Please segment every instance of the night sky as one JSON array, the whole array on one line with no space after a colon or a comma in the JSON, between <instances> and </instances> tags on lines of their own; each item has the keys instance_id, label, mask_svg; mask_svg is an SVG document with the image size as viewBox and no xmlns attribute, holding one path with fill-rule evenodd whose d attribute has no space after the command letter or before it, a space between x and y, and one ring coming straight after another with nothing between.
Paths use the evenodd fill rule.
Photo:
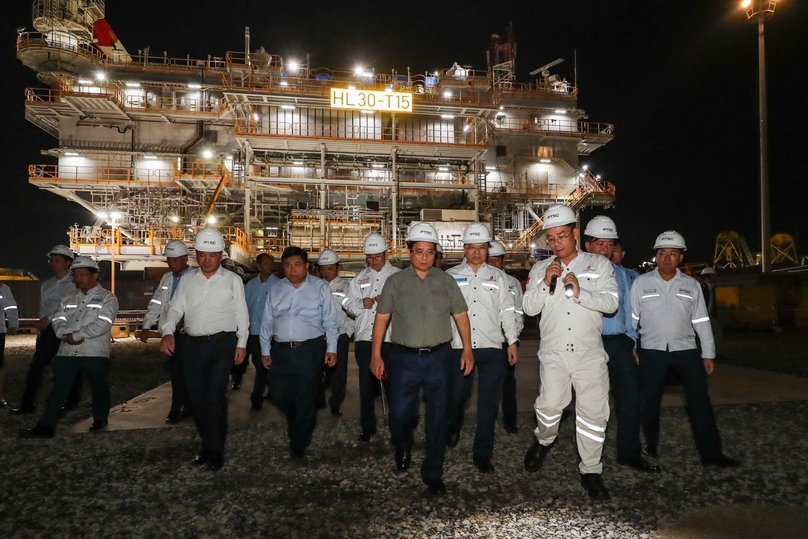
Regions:
<instances>
[{"instance_id":1,"label":"night sky","mask_svg":"<svg viewBox=\"0 0 808 539\"><path fill-rule=\"evenodd\" d=\"M578 52L579 107L586 111L591 121L615 123L615 140L581 161L618 187L617 207L608 212L616 221L632 265L648 258L657 233L674 228L686 236L690 261L710 261L717 232L734 230L745 236L753 251L759 248L759 211L756 26L749 24L736 1L591 0L495 2L277 2L241 0L181 2L108 0L106 17L131 55L148 45L153 55L200 58L243 50L245 25L251 28L253 50L260 46L289 60L311 54L311 66L347 70L360 63L379 72L434 71L457 63L485 70L485 53L491 33L502 33L512 20L518 43L517 79L528 82L528 72L557 58L567 59L552 71L574 81L573 50ZM15 0L4 3L0 40L3 75L0 84L5 110L6 164L3 179L0 267L25 268L42 277L47 275L45 254L54 244L67 242L66 231L72 223L90 224L92 216L77 205L28 184L27 165L54 160L39 155L40 150L57 146L57 141L24 120L24 88L43 86L15 57L16 27L31 27L31 1ZM808 5L802 0L783 0L766 26L768 78L772 233L792 233L800 253L808 253L808 223L803 206L808 196L804 157L808 112L802 100L808 98ZM584 224L598 210L585 211Z\"/></svg>"}]
</instances>

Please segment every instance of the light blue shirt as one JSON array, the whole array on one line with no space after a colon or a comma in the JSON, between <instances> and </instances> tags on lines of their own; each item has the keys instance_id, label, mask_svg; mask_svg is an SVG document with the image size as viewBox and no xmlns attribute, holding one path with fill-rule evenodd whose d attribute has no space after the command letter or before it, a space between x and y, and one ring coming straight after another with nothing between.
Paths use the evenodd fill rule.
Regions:
<instances>
[{"instance_id":1,"label":"light blue shirt","mask_svg":"<svg viewBox=\"0 0 808 539\"><path fill-rule=\"evenodd\" d=\"M268 297L261 324L260 337L262 356L271 356L271 342L273 338L279 342L300 342L319 337L325 334L327 341L327 353L336 353L340 329L331 290L328 283L324 280L307 274L305 279L297 288L285 277L272 287L272 292Z\"/></svg>"},{"instance_id":2,"label":"light blue shirt","mask_svg":"<svg viewBox=\"0 0 808 539\"><path fill-rule=\"evenodd\" d=\"M279 282L279 278L272 274L266 281L261 282L260 275L248 281L245 287L245 295L248 306L250 321L250 335L260 335L261 329L261 323L269 292L273 285Z\"/></svg>"},{"instance_id":3,"label":"light blue shirt","mask_svg":"<svg viewBox=\"0 0 808 539\"><path fill-rule=\"evenodd\" d=\"M625 334L633 340L636 348L637 340L637 334L632 324L631 315L632 310L630 294L631 286L637 275L632 276L629 272L633 270L628 270L617 264L612 264L614 268L616 278L618 285L619 306L616 312L611 314L604 314L602 335L614 335Z\"/></svg>"}]
</instances>

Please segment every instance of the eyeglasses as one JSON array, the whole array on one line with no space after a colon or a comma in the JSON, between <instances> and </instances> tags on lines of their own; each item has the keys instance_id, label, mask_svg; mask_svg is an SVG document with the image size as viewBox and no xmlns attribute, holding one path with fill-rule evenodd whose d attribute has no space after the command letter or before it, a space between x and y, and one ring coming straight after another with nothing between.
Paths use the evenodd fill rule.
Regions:
<instances>
[{"instance_id":1,"label":"eyeglasses","mask_svg":"<svg viewBox=\"0 0 808 539\"><path fill-rule=\"evenodd\" d=\"M473 251L483 251L488 249L488 246L484 244L467 244L463 246L465 249Z\"/></svg>"},{"instance_id":2,"label":"eyeglasses","mask_svg":"<svg viewBox=\"0 0 808 539\"><path fill-rule=\"evenodd\" d=\"M431 250L427 249L429 250L416 250L410 251L415 255L420 257L427 256L431 256L435 255L436 251L435 250Z\"/></svg>"},{"instance_id":3,"label":"eyeglasses","mask_svg":"<svg viewBox=\"0 0 808 539\"><path fill-rule=\"evenodd\" d=\"M658 251L657 253L657 257L676 257L680 255L679 251Z\"/></svg>"},{"instance_id":4,"label":"eyeglasses","mask_svg":"<svg viewBox=\"0 0 808 539\"><path fill-rule=\"evenodd\" d=\"M386 253L377 253L379 254L367 255L366 254L366 259L369 260L380 260L384 258L385 254Z\"/></svg>"},{"instance_id":5,"label":"eyeglasses","mask_svg":"<svg viewBox=\"0 0 808 539\"><path fill-rule=\"evenodd\" d=\"M568 233L566 234L560 235L552 237L547 238L546 243L549 245L554 243L558 243L566 241L566 240L572 236L572 234Z\"/></svg>"}]
</instances>

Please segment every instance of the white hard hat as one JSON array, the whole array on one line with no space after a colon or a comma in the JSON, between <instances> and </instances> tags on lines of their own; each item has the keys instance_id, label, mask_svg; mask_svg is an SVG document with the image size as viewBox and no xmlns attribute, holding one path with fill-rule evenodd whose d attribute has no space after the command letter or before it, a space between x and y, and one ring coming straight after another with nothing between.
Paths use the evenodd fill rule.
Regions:
<instances>
[{"instance_id":1,"label":"white hard hat","mask_svg":"<svg viewBox=\"0 0 808 539\"><path fill-rule=\"evenodd\" d=\"M441 255L442 257L443 253L443 248L441 244L437 242L436 247L436 253Z\"/></svg>"},{"instance_id":2,"label":"white hard hat","mask_svg":"<svg viewBox=\"0 0 808 539\"><path fill-rule=\"evenodd\" d=\"M599 215L592 218L587 225L583 235L601 239L618 239L617 229L616 225L610 217Z\"/></svg>"},{"instance_id":3,"label":"white hard hat","mask_svg":"<svg viewBox=\"0 0 808 539\"><path fill-rule=\"evenodd\" d=\"M324 249L320 254L317 263L318 266L330 265L339 263L340 261L338 254L334 250L330 249Z\"/></svg>"},{"instance_id":4,"label":"white hard hat","mask_svg":"<svg viewBox=\"0 0 808 539\"><path fill-rule=\"evenodd\" d=\"M53 247L48 254L48 257L55 255L59 255L68 258L72 261L75 257L75 253L68 247L63 245L58 245Z\"/></svg>"},{"instance_id":5,"label":"white hard hat","mask_svg":"<svg viewBox=\"0 0 808 539\"><path fill-rule=\"evenodd\" d=\"M556 204L549 207L544 213L543 220L542 230L546 230L560 226L567 225L574 223L577 221L575 213L570 207L562 204Z\"/></svg>"},{"instance_id":6,"label":"white hard hat","mask_svg":"<svg viewBox=\"0 0 808 539\"><path fill-rule=\"evenodd\" d=\"M707 266L702 270L700 274L703 276L712 275L716 275L716 271L711 267Z\"/></svg>"},{"instance_id":7,"label":"white hard hat","mask_svg":"<svg viewBox=\"0 0 808 539\"><path fill-rule=\"evenodd\" d=\"M431 224L420 222L422 223L417 223L411 226L408 232L407 241L410 242L418 242L423 241L438 244L438 235L436 230Z\"/></svg>"},{"instance_id":8,"label":"white hard hat","mask_svg":"<svg viewBox=\"0 0 808 539\"><path fill-rule=\"evenodd\" d=\"M506 255L506 251L504 247L501 242L497 241L491 241L489 244L489 254L488 252L489 257L493 257L504 256Z\"/></svg>"},{"instance_id":9,"label":"white hard hat","mask_svg":"<svg viewBox=\"0 0 808 539\"><path fill-rule=\"evenodd\" d=\"M194 240L194 246L197 251L202 252L220 252L224 250L224 240L222 234L216 229L211 227L207 227L200 230L197 234Z\"/></svg>"},{"instance_id":10,"label":"white hard hat","mask_svg":"<svg viewBox=\"0 0 808 539\"><path fill-rule=\"evenodd\" d=\"M492 238L488 227L481 223L475 222L466 227L463 233L463 242L469 244L477 244L490 242Z\"/></svg>"},{"instance_id":11,"label":"white hard hat","mask_svg":"<svg viewBox=\"0 0 808 539\"><path fill-rule=\"evenodd\" d=\"M74 259L71 265L71 269L88 269L93 270L97 272L99 268L98 264L91 258L87 256L79 256Z\"/></svg>"},{"instance_id":12,"label":"white hard hat","mask_svg":"<svg viewBox=\"0 0 808 539\"><path fill-rule=\"evenodd\" d=\"M189 254L188 248L184 242L180 240L172 240L167 243L164 248L163 253L167 258L175 258L185 256Z\"/></svg>"},{"instance_id":13,"label":"white hard hat","mask_svg":"<svg viewBox=\"0 0 808 539\"><path fill-rule=\"evenodd\" d=\"M672 248L681 249L682 251L686 251L686 245L684 237L676 231L670 230L672 231L665 231L657 237L655 244L653 248L655 250L667 248Z\"/></svg>"},{"instance_id":14,"label":"white hard hat","mask_svg":"<svg viewBox=\"0 0 808 539\"><path fill-rule=\"evenodd\" d=\"M372 233L366 237L364 241L364 254L371 255L386 252L388 247L386 239L380 233Z\"/></svg>"},{"instance_id":15,"label":"white hard hat","mask_svg":"<svg viewBox=\"0 0 808 539\"><path fill-rule=\"evenodd\" d=\"M223 258L220 264L223 268L230 270L235 270L236 266L235 261L231 258Z\"/></svg>"}]
</instances>

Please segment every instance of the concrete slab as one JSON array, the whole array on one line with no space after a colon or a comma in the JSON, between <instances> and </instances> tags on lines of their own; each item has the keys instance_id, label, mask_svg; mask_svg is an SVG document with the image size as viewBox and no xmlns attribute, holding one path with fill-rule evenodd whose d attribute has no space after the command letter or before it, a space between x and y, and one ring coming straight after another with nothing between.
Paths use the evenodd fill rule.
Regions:
<instances>
[{"instance_id":1,"label":"concrete slab","mask_svg":"<svg viewBox=\"0 0 808 539\"><path fill-rule=\"evenodd\" d=\"M710 392L714 405L808 400L808 386L803 378L748 368L717 364L714 374L710 378ZM165 419L170 407L171 384L167 383L111 409L109 430L125 430L147 428L179 428L192 426L192 420L186 420L176 425L166 425ZM242 390L228 392L228 415L230 425L253 424L283 421L283 417L276 407L267 402L261 411L251 412L249 397L253 384L255 370L250 364L244 378ZM516 371L518 392L517 397L518 410L530 411L539 391L538 340L526 340L520 344L520 358ZM327 409L320 412L320 421L352 421L358 424L359 411L358 368L354 359L352 343L349 354L347 393L342 418L333 418ZM666 389L662 406L682 406L686 403L681 387L673 386ZM68 432L86 432L93 419L87 419L71 427ZM472 390L472 397L467 406L471 414L476 408L476 385ZM381 418L383 413L381 400L377 399L377 417Z\"/></svg>"}]
</instances>

